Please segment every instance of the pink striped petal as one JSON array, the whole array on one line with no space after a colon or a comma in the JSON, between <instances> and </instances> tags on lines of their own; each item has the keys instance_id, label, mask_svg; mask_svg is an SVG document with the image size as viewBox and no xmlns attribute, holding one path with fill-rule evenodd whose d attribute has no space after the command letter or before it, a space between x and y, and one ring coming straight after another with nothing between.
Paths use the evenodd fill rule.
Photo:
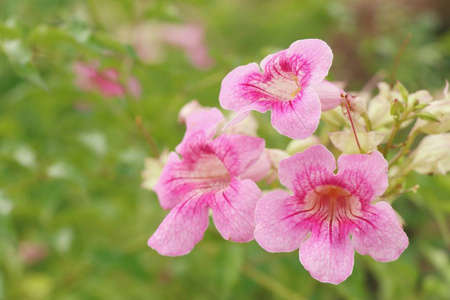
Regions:
<instances>
[{"instance_id":1,"label":"pink striped petal","mask_svg":"<svg viewBox=\"0 0 450 300\"><path fill-rule=\"evenodd\" d=\"M238 177L241 179L250 179L255 182L257 182L261 180L267 176L271 168L272 164L270 159L267 153L263 152L258 161L253 164L253 165Z\"/></svg>"},{"instance_id":2,"label":"pink striped petal","mask_svg":"<svg viewBox=\"0 0 450 300\"><path fill-rule=\"evenodd\" d=\"M176 151L182 155L183 157L193 151L201 145L203 145L214 136L217 130L217 125L224 120L222 113L216 108L210 109L204 109L191 113L186 119L186 132L184 137L181 143L176 147Z\"/></svg>"},{"instance_id":3,"label":"pink striped petal","mask_svg":"<svg viewBox=\"0 0 450 300\"><path fill-rule=\"evenodd\" d=\"M267 251L272 252L289 252L299 248L303 240L307 235L309 228L300 225L304 218L302 211L303 207L299 198L290 195L284 191L275 191L267 194L258 202L255 213L256 225L255 234L255 238L259 245Z\"/></svg>"},{"instance_id":4,"label":"pink striped petal","mask_svg":"<svg viewBox=\"0 0 450 300\"><path fill-rule=\"evenodd\" d=\"M183 199L185 194L193 189L185 185L182 187L180 187L180 181L176 180L175 177L181 178L185 176L180 176L180 171L182 174L184 169L179 156L175 152L171 152L168 157L167 161L160 176L154 188L159 200L161 207L165 209L170 209L174 207L180 203Z\"/></svg>"},{"instance_id":5,"label":"pink striped petal","mask_svg":"<svg viewBox=\"0 0 450 300\"><path fill-rule=\"evenodd\" d=\"M341 95L345 92L337 86L330 82L325 80L320 83L312 87L319 97L321 103L321 107L322 111L330 110L336 107L340 104L342 100Z\"/></svg>"},{"instance_id":6,"label":"pink striped petal","mask_svg":"<svg viewBox=\"0 0 450 300\"><path fill-rule=\"evenodd\" d=\"M322 282L337 284L341 283L351 275L353 269L354 259L354 252L350 238L345 230L335 223L331 227L329 222L324 221L313 228L310 238L303 243L300 249L300 261L307 271L309 271L312 277Z\"/></svg>"},{"instance_id":7,"label":"pink striped petal","mask_svg":"<svg viewBox=\"0 0 450 300\"><path fill-rule=\"evenodd\" d=\"M316 93L311 89L305 89L291 101L283 101L275 103L272 109L272 114L271 121L274 128L280 133L294 139L303 139L312 135L317 128L319 122L321 111L319 99Z\"/></svg>"},{"instance_id":8,"label":"pink striped petal","mask_svg":"<svg viewBox=\"0 0 450 300\"><path fill-rule=\"evenodd\" d=\"M193 248L203 237L209 222L207 201L197 197L184 202L173 208L160 225L154 234L149 238L148 245L162 255L169 256L179 256L188 254Z\"/></svg>"},{"instance_id":9,"label":"pink striped petal","mask_svg":"<svg viewBox=\"0 0 450 300\"><path fill-rule=\"evenodd\" d=\"M262 76L259 67L256 63L251 63L244 66L239 66L226 75L222 82L219 97L220 105L226 109L235 111L239 111L243 108L265 97L262 91L253 88L252 81L261 81Z\"/></svg>"},{"instance_id":10,"label":"pink striped petal","mask_svg":"<svg viewBox=\"0 0 450 300\"><path fill-rule=\"evenodd\" d=\"M338 172L336 179L341 187L343 187L358 197L363 205L366 205L375 200L376 196L382 195L388 186L388 177L387 173L388 169L388 164L386 160L380 152L376 151L370 154L359 154L341 155L338 160Z\"/></svg>"},{"instance_id":11,"label":"pink striped petal","mask_svg":"<svg viewBox=\"0 0 450 300\"><path fill-rule=\"evenodd\" d=\"M285 56L286 64L288 61L292 69L299 79L302 87L319 84L327 75L332 64L333 56L331 48L323 41L318 39L306 39L293 42L286 52Z\"/></svg>"},{"instance_id":12,"label":"pink striped petal","mask_svg":"<svg viewBox=\"0 0 450 300\"><path fill-rule=\"evenodd\" d=\"M280 164L279 173L280 182L286 187L291 190L300 198L304 198L307 192L310 191L319 186L328 184L332 181L333 172L336 167L335 159L332 153L323 145L317 145L309 148L303 152L296 154L289 158L282 160Z\"/></svg>"},{"instance_id":13,"label":"pink striped petal","mask_svg":"<svg viewBox=\"0 0 450 300\"><path fill-rule=\"evenodd\" d=\"M213 220L218 230L225 239L237 242L247 242L254 239L254 235L253 235L255 227L254 214L256 203L261 198L262 193L255 183L250 180L241 180L233 179L229 188L215 194L215 199L210 201L210 206L213 212Z\"/></svg>"},{"instance_id":14,"label":"pink striped petal","mask_svg":"<svg viewBox=\"0 0 450 300\"><path fill-rule=\"evenodd\" d=\"M359 221L356 228L352 232L352 239L355 250L362 255L369 255L378 261L385 262L396 260L400 255L408 246L408 238L403 230L401 225L393 209L389 203L383 201L371 206L365 212L363 217Z\"/></svg>"},{"instance_id":15,"label":"pink striped petal","mask_svg":"<svg viewBox=\"0 0 450 300\"><path fill-rule=\"evenodd\" d=\"M260 138L241 135L229 135L225 134L218 137L210 143L212 150L223 163L232 177L237 176L249 169L252 165L258 161L262 154L265 146L265 141Z\"/></svg>"}]
</instances>

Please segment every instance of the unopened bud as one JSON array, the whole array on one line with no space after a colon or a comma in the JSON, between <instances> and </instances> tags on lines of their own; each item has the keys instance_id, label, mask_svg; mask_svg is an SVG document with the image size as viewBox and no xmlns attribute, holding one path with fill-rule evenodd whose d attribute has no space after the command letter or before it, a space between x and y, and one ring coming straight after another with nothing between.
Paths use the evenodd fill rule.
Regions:
<instances>
[{"instance_id":1,"label":"unopened bud","mask_svg":"<svg viewBox=\"0 0 450 300\"><path fill-rule=\"evenodd\" d=\"M303 140L294 140L289 143L286 149L286 152L290 155L292 155L296 153L301 152L314 145L317 145L321 143L319 137L313 135Z\"/></svg>"},{"instance_id":2,"label":"unopened bud","mask_svg":"<svg viewBox=\"0 0 450 300\"><path fill-rule=\"evenodd\" d=\"M437 134L449 131L450 129L450 100L438 100L430 103L430 105L425 108L419 113L417 115L420 119L416 123L413 130L418 130L428 134Z\"/></svg>"},{"instance_id":3,"label":"unopened bud","mask_svg":"<svg viewBox=\"0 0 450 300\"><path fill-rule=\"evenodd\" d=\"M402 114L404 111L404 106L398 99L394 99L394 100L391 105L390 110L390 114L396 118L399 119Z\"/></svg>"},{"instance_id":4,"label":"unopened bud","mask_svg":"<svg viewBox=\"0 0 450 300\"><path fill-rule=\"evenodd\" d=\"M148 190L153 191L154 188L160 176L169 156L169 152L165 149L161 154L159 158L155 158L151 157L145 159L145 167L141 174L143 181L141 187Z\"/></svg>"},{"instance_id":5,"label":"unopened bud","mask_svg":"<svg viewBox=\"0 0 450 300\"><path fill-rule=\"evenodd\" d=\"M413 153L413 160L411 164L412 169L417 172L423 174L440 174L445 175L450 169L450 133L442 133L444 134L430 135L425 137Z\"/></svg>"}]
</instances>

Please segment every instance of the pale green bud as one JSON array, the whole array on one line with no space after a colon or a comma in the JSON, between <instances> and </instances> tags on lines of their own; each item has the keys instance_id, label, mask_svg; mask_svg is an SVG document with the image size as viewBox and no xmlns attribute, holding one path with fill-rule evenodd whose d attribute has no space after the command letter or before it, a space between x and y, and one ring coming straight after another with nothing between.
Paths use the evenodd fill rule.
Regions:
<instances>
[{"instance_id":1,"label":"pale green bud","mask_svg":"<svg viewBox=\"0 0 450 300\"><path fill-rule=\"evenodd\" d=\"M411 165L411 168L415 171L422 174L440 174L445 175L450 169L450 133L444 133L440 134L426 136L420 143L416 150L411 154L413 158Z\"/></svg>"}]
</instances>

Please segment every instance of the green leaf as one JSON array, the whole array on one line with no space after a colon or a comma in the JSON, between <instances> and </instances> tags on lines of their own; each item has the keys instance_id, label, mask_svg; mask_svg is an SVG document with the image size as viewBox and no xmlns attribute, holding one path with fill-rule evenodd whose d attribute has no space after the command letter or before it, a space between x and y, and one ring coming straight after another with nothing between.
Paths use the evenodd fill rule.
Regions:
<instances>
[{"instance_id":1,"label":"green leaf","mask_svg":"<svg viewBox=\"0 0 450 300\"><path fill-rule=\"evenodd\" d=\"M439 122L440 124L440 120L435 116L431 113L429 112L419 112L421 113L417 113L415 116L426 121L435 122Z\"/></svg>"},{"instance_id":2,"label":"green leaf","mask_svg":"<svg viewBox=\"0 0 450 300\"><path fill-rule=\"evenodd\" d=\"M428 104L418 104L414 106L414 109L415 111L420 110L430 105Z\"/></svg>"},{"instance_id":3,"label":"green leaf","mask_svg":"<svg viewBox=\"0 0 450 300\"><path fill-rule=\"evenodd\" d=\"M407 90L403 84L402 84L398 81L397 80L396 86L399 91L401 95L403 100L404 100L404 103L407 103L408 101L409 92Z\"/></svg>"},{"instance_id":4,"label":"green leaf","mask_svg":"<svg viewBox=\"0 0 450 300\"><path fill-rule=\"evenodd\" d=\"M34 67L31 62L32 57L32 53L30 49L24 44L22 40L18 39L10 40L1 42L1 47L3 51L6 55L13 69L17 75L28 80L38 86L44 89L48 89L45 83L38 72Z\"/></svg>"}]
</instances>

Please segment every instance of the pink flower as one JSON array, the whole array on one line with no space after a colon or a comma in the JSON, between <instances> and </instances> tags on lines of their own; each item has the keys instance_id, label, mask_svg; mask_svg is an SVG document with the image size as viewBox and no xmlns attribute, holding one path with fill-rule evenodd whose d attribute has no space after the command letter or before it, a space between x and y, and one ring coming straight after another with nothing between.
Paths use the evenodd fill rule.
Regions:
<instances>
[{"instance_id":1,"label":"pink flower","mask_svg":"<svg viewBox=\"0 0 450 300\"><path fill-rule=\"evenodd\" d=\"M127 91L135 98L139 98L141 93L140 83L136 78L132 76L127 79L127 85L126 89L119 81L119 74L117 70L111 68L100 71L96 63L88 64L79 62L74 65L74 69L76 76L75 82L83 91L99 91L104 97L124 97Z\"/></svg>"},{"instance_id":2,"label":"pink flower","mask_svg":"<svg viewBox=\"0 0 450 300\"><path fill-rule=\"evenodd\" d=\"M293 196L284 191L274 191L264 196L258 203L255 214L256 222L255 239L268 252L289 252L300 248L300 261L313 277L320 281L337 284L345 280L352 272L354 260L354 250L363 255L368 254L378 261L386 262L396 260L408 245L408 239L392 207L386 202L382 201L372 204L388 187L387 173L388 163L377 150L371 154L361 154L341 155L338 160L338 174L333 173L336 167L335 157L324 146L317 145L282 161L279 170L280 182L294 192Z\"/></svg>"},{"instance_id":3,"label":"pink flower","mask_svg":"<svg viewBox=\"0 0 450 300\"><path fill-rule=\"evenodd\" d=\"M208 48L205 39L205 31L202 25L189 23L185 24L181 24L164 22L147 22L139 24L130 30L125 30L121 35L133 45L139 58L147 63L157 63L164 59L166 51L166 46L171 46L179 49L184 52L192 65L199 69L208 69L214 65L214 60L208 53Z\"/></svg>"},{"instance_id":4,"label":"pink flower","mask_svg":"<svg viewBox=\"0 0 450 300\"><path fill-rule=\"evenodd\" d=\"M259 67L255 62L247 65L238 67L229 73L223 80L219 97L220 103L224 108L238 112L238 116L234 122L238 122L246 118L252 109L262 113L272 109L271 121L273 126L279 133L295 139L303 139L309 137L317 128L322 110L329 110L340 104L342 90L333 84L324 80L332 63L332 51L325 42L315 39L307 39L294 42L289 48L268 56L261 62L262 74Z\"/></svg>"},{"instance_id":5,"label":"pink flower","mask_svg":"<svg viewBox=\"0 0 450 300\"><path fill-rule=\"evenodd\" d=\"M172 209L149 240L148 245L163 255L172 256L184 255L190 252L196 244L202 239L209 222L208 212L210 208L213 213L213 220L219 232L224 238L237 242L247 242L254 239L254 211L257 201L261 198L262 193L255 183L248 179L240 179L240 176L258 160L264 148L264 140L259 138L239 135L222 135L212 140L216 132L216 126L224 119L220 111L215 109L203 110L190 114L186 119L187 130L183 140L176 148L177 153L170 153L167 163L154 189L158 196L161 206L165 209Z\"/></svg>"}]
</instances>

